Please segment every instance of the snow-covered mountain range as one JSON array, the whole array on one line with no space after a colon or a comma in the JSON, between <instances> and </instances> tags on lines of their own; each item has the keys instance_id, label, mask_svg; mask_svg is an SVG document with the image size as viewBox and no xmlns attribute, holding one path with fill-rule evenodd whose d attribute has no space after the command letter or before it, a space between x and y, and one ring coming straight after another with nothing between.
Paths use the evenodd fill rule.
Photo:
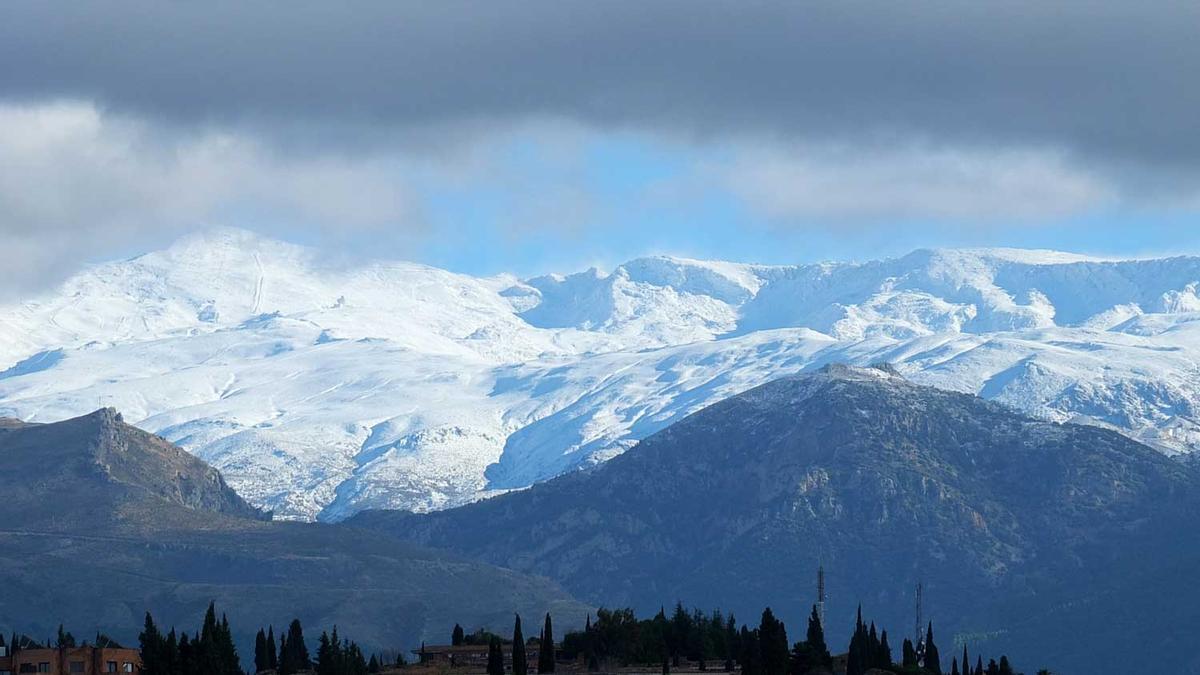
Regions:
<instances>
[{"instance_id":1,"label":"snow-covered mountain range","mask_svg":"<svg viewBox=\"0 0 1200 675\"><path fill-rule=\"evenodd\" d=\"M216 466L247 500L285 517L339 519L365 508L441 509L529 484L618 454L641 438L706 405L779 376L834 362L890 362L913 381L982 395L1047 419L1110 425L1171 455L1200 448L1200 257L1113 261L1054 252L1001 249L917 251L901 258L861 263L764 266L658 257L633 260L606 274L593 270L565 276L477 278L414 264L381 262L353 267L325 262L315 251L237 230L217 229L185 238L166 250L88 268L40 298L0 302L0 416L51 422L113 405L127 420L177 443Z\"/></svg>"}]
</instances>

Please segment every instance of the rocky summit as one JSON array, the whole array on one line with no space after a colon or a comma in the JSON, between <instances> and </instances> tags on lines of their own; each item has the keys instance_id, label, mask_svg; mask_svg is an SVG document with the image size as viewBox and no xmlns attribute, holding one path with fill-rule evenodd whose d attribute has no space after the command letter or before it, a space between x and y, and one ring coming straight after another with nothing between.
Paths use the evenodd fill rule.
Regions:
<instances>
[{"instance_id":1,"label":"rocky summit","mask_svg":"<svg viewBox=\"0 0 1200 675\"><path fill-rule=\"evenodd\" d=\"M924 583L925 612L945 635L1020 657L1022 663L1070 664L1077 674L1122 666L1135 673L1153 657L1175 667L1185 644L1122 656L1104 649L1115 640L1182 640L1172 626L1185 622L1199 599L1188 581L1200 559L1200 545L1188 534L1200 503L1200 473L1112 430L1037 420L976 396L913 384L890 367L866 368L832 365L812 373L780 379L707 407L600 466L459 509L431 514L364 512L349 521L517 569L550 575L583 599L653 611L680 598L701 606L732 606L744 618L769 605L797 627L815 599L816 569L824 565L829 590L828 631L840 643L860 603L901 636L914 624L914 586ZM1129 605L1162 604L1154 612L1130 613Z\"/></svg>"},{"instance_id":2,"label":"rocky summit","mask_svg":"<svg viewBox=\"0 0 1200 675\"><path fill-rule=\"evenodd\" d=\"M295 617L314 627L340 626L370 649L400 648L438 639L457 621L499 629L510 623L513 610L535 615L552 610L567 625L582 620L588 609L551 582L405 543L391 537L329 525L274 521L239 498L216 470L160 438L126 424L115 410L103 409L83 417L50 424L31 424L0 418L0 450L4 487L0 503L0 574L0 623L40 635L51 635L59 624L99 627L127 644L134 644L145 612L149 610L165 626L191 627L211 600L237 618L238 641L246 648L259 624L281 627Z\"/></svg>"},{"instance_id":3,"label":"rocky summit","mask_svg":"<svg viewBox=\"0 0 1200 675\"><path fill-rule=\"evenodd\" d=\"M510 275L480 278L410 263L382 261L348 264L324 259L317 251L238 230L218 229L190 236L163 250L87 268L46 293L0 301L0 415L36 422L61 421L107 405L218 468L245 500L282 518L340 520L364 508L445 509L602 462L707 405L771 380L833 363L891 362L912 381L978 395L1050 421L1075 421L1113 428L1174 456L1200 447L1200 257L1113 261L1055 252L1011 249L921 250L889 260L771 266L660 257L634 259L614 268L520 278Z\"/></svg>"}]
</instances>

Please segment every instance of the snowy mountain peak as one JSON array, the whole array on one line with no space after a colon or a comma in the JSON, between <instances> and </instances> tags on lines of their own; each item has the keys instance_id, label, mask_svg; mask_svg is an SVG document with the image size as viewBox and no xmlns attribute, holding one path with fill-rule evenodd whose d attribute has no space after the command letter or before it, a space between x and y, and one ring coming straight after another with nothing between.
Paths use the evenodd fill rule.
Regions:
<instances>
[{"instance_id":1,"label":"snowy mountain peak","mask_svg":"<svg viewBox=\"0 0 1200 675\"><path fill-rule=\"evenodd\" d=\"M35 421L62 420L106 405L118 407L131 422L162 434L217 466L251 502L286 516L339 518L365 507L443 508L605 459L702 406L772 379L839 362L862 365L888 361L912 381L980 394L1045 418L1109 425L1174 454L1200 446L1200 257L1111 261L1054 252L1004 249L930 249L879 261L770 266L659 256L632 259L608 273L595 270L520 280L510 275L478 278L411 263L377 261L355 267L326 264L313 250L229 227L190 235L163 251L90 267L41 297L0 307L0 415Z\"/></svg>"}]
</instances>

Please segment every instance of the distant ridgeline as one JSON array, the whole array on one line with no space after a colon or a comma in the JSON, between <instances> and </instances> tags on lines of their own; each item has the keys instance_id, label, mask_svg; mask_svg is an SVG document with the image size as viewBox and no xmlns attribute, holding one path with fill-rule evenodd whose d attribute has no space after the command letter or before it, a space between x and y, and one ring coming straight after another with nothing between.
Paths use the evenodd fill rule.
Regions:
<instances>
[{"instance_id":1,"label":"distant ridgeline","mask_svg":"<svg viewBox=\"0 0 1200 675\"><path fill-rule=\"evenodd\" d=\"M834 653L828 647L817 605L812 607L803 641L790 642L785 626L768 607L762 611L757 628L738 623L732 612L688 610L678 602L670 616L662 609L651 619L638 619L632 609L598 609L594 622L589 614L584 630L568 632L556 646L551 615L546 613L539 636L525 639L520 614L516 615L511 639L480 629L468 635L458 623L452 629L448 646L422 646L414 652L419 659L410 666L399 649L366 657L356 642L340 637L337 628L321 633L314 653L309 650L300 621L293 619L277 640L273 626L258 630L252 672L285 675L314 672L318 675L361 675L406 670L425 672L431 667L497 675L551 674L559 669L600 673L627 669L672 672L720 671L745 675L944 675L1016 675L1006 656L984 662L980 655L972 668L968 648L964 644L961 658L951 655L949 672L945 670L931 622L916 643L905 637L897 663L886 631L863 619L860 608L847 651ZM139 638L140 658L128 663L142 675L240 675L244 672L227 617L210 604L200 628L191 634L170 628L164 635L148 612ZM0 672L15 672L11 666L23 651L76 648L75 638L60 626L57 639L43 645L14 633L7 645L0 635ZM94 647L120 650L121 646L105 636L97 635Z\"/></svg>"}]
</instances>

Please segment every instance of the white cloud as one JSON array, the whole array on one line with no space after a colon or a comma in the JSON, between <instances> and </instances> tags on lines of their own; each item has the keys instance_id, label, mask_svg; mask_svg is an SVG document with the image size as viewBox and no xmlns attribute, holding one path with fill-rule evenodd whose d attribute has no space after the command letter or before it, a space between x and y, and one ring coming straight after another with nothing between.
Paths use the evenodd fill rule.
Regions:
<instances>
[{"instance_id":1,"label":"white cloud","mask_svg":"<svg viewBox=\"0 0 1200 675\"><path fill-rule=\"evenodd\" d=\"M70 272L80 261L120 250L132 239L159 238L241 214L298 225L331 228L418 227L416 200L403 183L394 158L385 155L348 158L327 154L283 157L248 135L216 130L179 131L156 128L134 119L106 114L89 103L61 102L28 106L0 105L0 209L5 244L0 255L0 288L16 289Z\"/></svg>"}]
</instances>

